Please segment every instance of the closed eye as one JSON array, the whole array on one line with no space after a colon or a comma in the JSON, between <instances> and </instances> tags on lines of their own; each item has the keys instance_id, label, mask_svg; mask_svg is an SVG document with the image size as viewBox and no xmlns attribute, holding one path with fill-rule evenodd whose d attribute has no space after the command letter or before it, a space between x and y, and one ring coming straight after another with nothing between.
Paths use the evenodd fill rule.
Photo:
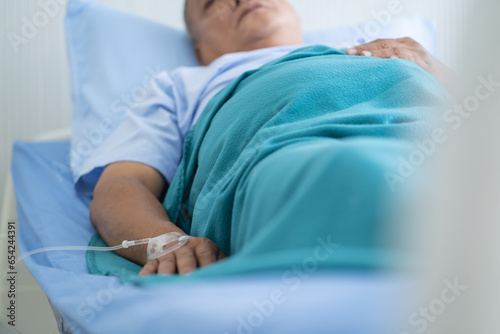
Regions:
<instances>
[{"instance_id":1,"label":"closed eye","mask_svg":"<svg viewBox=\"0 0 500 334\"><path fill-rule=\"evenodd\" d=\"M208 0L205 5L205 10L206 10L215 3L216 0Z\"/></svg>"}]
</instances>

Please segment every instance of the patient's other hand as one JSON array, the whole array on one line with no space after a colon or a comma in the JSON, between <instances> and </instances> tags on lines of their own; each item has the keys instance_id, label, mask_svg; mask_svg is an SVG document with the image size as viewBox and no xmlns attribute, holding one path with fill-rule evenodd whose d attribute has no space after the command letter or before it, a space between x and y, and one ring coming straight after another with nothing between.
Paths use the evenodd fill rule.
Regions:
<instances>
[{"instance_id":1,"label":"patient's other hand","mask_svg":"<svg viewBox=\"0 0 500 334\"><path fill-rule=\"evenodd\" d=\"M204 267L227 257L214 242L206 238L195 237L191 237L188 243L173 252L154 260L148 262L139 273L139 276L145 276L153 274L164 274L171 275L176 273L176 272L182 275L187 274L197 269L197 267Z\"/></svg>"},{"instance_id":2,"label":"patient's other hand","mask_svg":"<svg viewBox=\"0 0 500 334\"><path fill-rule=\"evenodd\" d=\"M352 55L382 58L398 58L412 61L431 74L444 86L449 89L453 77L453 73L449 68L434 57L421 45L411 38L402 38L400 39L380 39L373 42L355 47L347 50L347 55Z\"/></svg>"}]
</instances>

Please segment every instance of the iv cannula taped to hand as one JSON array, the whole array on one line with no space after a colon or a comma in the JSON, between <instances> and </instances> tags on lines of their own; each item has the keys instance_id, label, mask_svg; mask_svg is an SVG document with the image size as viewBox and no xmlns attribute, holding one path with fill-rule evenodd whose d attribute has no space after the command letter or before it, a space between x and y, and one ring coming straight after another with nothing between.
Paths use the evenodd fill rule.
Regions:
<instances>
[{"instance_id":1,"label":"iv cannula taped to hand","mask_svg":"<svg viewBox=\"0 0 500 334\"><path fill-rule=\"evenodd\" d=\"M56 251L72 251L76 250L85 251L113 251L117 250L145 244L148 244L147 251L147 260L149 261L160 257L170 253L183 246L189 241L190 237L184 233L176 232L171 232L153 238L149 238L130 241L124 240L121 245L109 247L72 246L50 247L33 250L23 255L13 263L8 265L7 267L0 276L0 281L6 275L9 270L13 270L16 265L25 258L32 255L43 252Z\"/></svg>"}]
</instances>

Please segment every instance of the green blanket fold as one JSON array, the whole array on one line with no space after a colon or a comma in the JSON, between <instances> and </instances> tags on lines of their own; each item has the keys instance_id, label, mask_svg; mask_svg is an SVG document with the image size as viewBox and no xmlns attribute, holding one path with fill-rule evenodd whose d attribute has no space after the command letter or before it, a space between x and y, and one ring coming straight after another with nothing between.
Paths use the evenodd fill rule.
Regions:
<instances>
[{"instance_id":1,"label":"green blanket fold","mask_svg":"<svg viewBox=\"0 0 500 334\"><path fill-rule=\"evenodd\" d=\"M431 131L437 108L446 104L447 92L433 77L409 61L346 56L340 51L324 46L313 46L300 49L253 71L246 72L212 99L186 140L183 158L165 199L164 206L172 220L190 235L210 238L231 258L198 271L189 278L203 278L280 269L285 276L298 270L309 273L321 269L371 270L400 268L409 258L403 246L388 240L403 226L388 219L397 204L385 178L387 171L397 171L400 156L412 151L412 140ZM123 260L114 254L88 252L89 268L93 273L120 275L124 281L147 284L187 278L154 276L145 278L135 276L139 267L124 266ZM90 244L98 244L103 241L96 235Z\"/></svg>"}]
</instances>

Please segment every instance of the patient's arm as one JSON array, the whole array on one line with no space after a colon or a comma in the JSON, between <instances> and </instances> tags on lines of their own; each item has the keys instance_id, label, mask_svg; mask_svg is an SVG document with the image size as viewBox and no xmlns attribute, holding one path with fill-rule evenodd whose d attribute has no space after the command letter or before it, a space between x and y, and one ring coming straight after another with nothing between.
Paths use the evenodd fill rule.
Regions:
<instances>
[{"instance_id":1,"label":"patient's arm","mask_svg":"<svg viewBox=\"0 0 500 334\"><path fill-rule=\"evenodd\" d=\"M114 246L120 244L124 240L133 240L158 236L170 232L183 232L172 223L160 202L165 193L167 183L161 174L153 168L143 164L131 162L120 162L109 165L105 168L94 191L94 197L90 209L90 219L108 245ZM174 274L176 271L181 274L189 273L199 267L207 265L225 257L221 250L211 240L204 238L191 238L187 244L174 252L147 263L147 245L138 246L119 250L118 254L144 267L139 275L147 275L156 273L165 274Z\"/></svg>"},{"instance_id":2,"label":"patient's arm","mask_svg":"<svg viewBox=\"0 0 500 334\"><path fill-rule=\"evenodd\" d=\"M449 68L434 57L421 45L411 38L402 38L400 39L380 39L373 42L355 47L346 51L348 55L370 56L380 58L398 58L408 60L414 62L422 68L434 76L442 85L449 90L453 79L453 73Z\"/></svg>"}]
</instances>

